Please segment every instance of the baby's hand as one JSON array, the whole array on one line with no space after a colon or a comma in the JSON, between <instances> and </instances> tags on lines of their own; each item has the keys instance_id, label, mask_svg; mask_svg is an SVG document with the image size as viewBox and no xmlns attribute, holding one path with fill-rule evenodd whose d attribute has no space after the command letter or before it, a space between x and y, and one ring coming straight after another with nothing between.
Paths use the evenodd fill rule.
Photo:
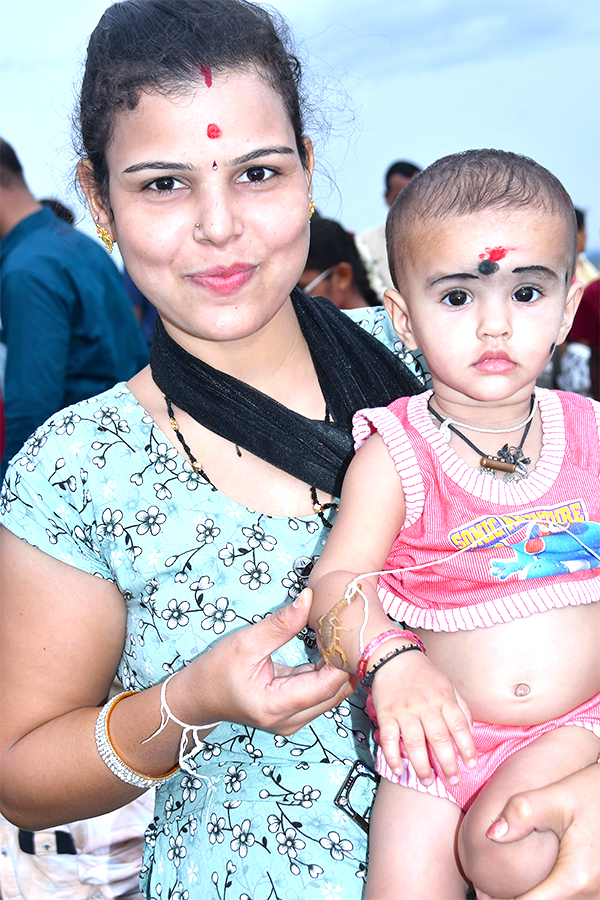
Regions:
<instances>
[{"instance_id":1,"label":"baby's hand","mask_svg":"<svg viewBox=\"0 0 600 900\"><path fill-rule=\"evenodd\" d=\"M477 765L477 756L471 732L472 719L467 705L448 677L422 654L417 651L406 653L387 663L375 677L372 688L372 699L377 715L379 730L379 741L389 766L396 775L401 775L403 768L398 739L402 736L407 753L421 783L427 787L434 782L428 756L427 743L431 748L450 784L457 784L460 780L455 751L451 741L453 739L465 764L471 769Z\"/></svg>"}]
</instances>

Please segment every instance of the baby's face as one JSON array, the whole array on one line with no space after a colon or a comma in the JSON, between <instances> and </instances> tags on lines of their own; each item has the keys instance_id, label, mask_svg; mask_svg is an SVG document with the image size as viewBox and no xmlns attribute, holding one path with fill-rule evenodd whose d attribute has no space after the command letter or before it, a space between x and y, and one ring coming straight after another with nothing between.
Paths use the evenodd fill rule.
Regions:
<instances>
[{"instance_id":1,"label":"baby's face","mask_svg":"<svg viewBox=\"0 0 600 900\"><path fill-rule=\"evenodd\" d=\"M435 390L458 401L466 399L494 403L528 396L556 346L567 334L580 294L580 286L570 284L568 233L562 217L536 209L519 210L487 210L466 216L429 221L413 230L404 260L401 294L390 290L386 300L398 334L410 348L421 348L429 366Z\"/></svg>"}]
</instances>

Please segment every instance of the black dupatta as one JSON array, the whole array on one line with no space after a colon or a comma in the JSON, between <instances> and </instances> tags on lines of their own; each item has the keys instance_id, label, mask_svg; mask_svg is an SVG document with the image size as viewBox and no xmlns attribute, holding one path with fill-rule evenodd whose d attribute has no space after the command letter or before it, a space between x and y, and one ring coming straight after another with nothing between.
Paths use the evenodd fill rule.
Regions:
<instances>
[{"instance_id":1,"label":"black dupatta","mask_svg":"<svg viewBox=\"0 0 600 900\"><path fill-rule=\"evenodd\" d=\"M315 421L291 410L246 383L215 369L188 353L168 335L161 321L157 318L150 356L152 376L159 389L176 405L208 429L306 483L336 497L340 495L343 478L353 454L352 416L358 409L387 405L399 396L421 393L425 388L418 378L375 338L326 300L311 298L295 287L291 299L304 337L309 347L331 422Z\"/></svg>"}]
</instances>

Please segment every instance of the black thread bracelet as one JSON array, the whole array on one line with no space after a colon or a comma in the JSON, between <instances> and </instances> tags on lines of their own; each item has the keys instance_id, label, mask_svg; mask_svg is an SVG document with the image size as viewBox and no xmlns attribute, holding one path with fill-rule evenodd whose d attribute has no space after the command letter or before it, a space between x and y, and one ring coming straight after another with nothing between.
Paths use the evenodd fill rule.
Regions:
<instances>
[{"instance_id":1,"label":"black thread bracelet","mask_svg":"<svg viewBox=\"0 0 600 900\"><path fill-rule=\"evenodd\" d=\"M417 650L422 653L421 648L416 644L409 644L391 651L375 664L373 667L360 681L361 686L366 690L370 690L376 673L382 667L387 663L399 655L412 650Z\"/></svg>"}]
</instances>

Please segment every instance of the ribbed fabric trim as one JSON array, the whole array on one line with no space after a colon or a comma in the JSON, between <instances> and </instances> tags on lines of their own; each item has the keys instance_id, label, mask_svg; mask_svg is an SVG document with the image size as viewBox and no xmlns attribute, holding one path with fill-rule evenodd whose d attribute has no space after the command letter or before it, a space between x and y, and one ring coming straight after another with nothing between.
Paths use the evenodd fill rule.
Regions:
<instances>
[{"instance_id":1,"label":"ribbed fabric trim","mask_svg":"<svg viewBox=\"0 0 600 900\"><path fill-rule=\"evenodd\" d=\"M353 418L353 433L357 450L376 430L384 442L401 478L406 504L406 511L404 527L409 527L417 522L423 511L425 499L425 492L423 480L414 450L399 419L386 406L358 411Z\"/></svg>"},{"instance_id":2,"label":"ribbed fabric trim","mask_svg":"<svg viewBox=\"0 0 600 900\"><path fill-rule=\"evenodd\" d=\"M409 601L403 600L387 588L380 577L378 587L378 596L387 613L396 620L404 622L411 628L420 628L436 632L451 632L492 626L553 609L592 603L600 600L600 576L577 582L577 596L573 596L573 583L562 582L530 591L524 591L489 601L462 607L424 609L416 606Z\"/></svg>"},{"instance_id":3,"label":"ribbed fabric trim","mask_svg":"<svg viewBox=\"0 0 600 900\"><path fill-rule=\"evenodd\" d=\"M566 448L563 410L560 400L554 392L537 388L536 393L538 399L543 428L543 440L541 454L534 471L527 478L517 482L506 483L500 479L492 478L467 465L446 442L428 412L427 403L433 392L427 392L409 399L407 407L407 416L410 423L431 446L445 474L459 486L473 496L494 504L506 506L519 506L537 501L552 487L558 476Z\"/></svg>"}]
</instances>

